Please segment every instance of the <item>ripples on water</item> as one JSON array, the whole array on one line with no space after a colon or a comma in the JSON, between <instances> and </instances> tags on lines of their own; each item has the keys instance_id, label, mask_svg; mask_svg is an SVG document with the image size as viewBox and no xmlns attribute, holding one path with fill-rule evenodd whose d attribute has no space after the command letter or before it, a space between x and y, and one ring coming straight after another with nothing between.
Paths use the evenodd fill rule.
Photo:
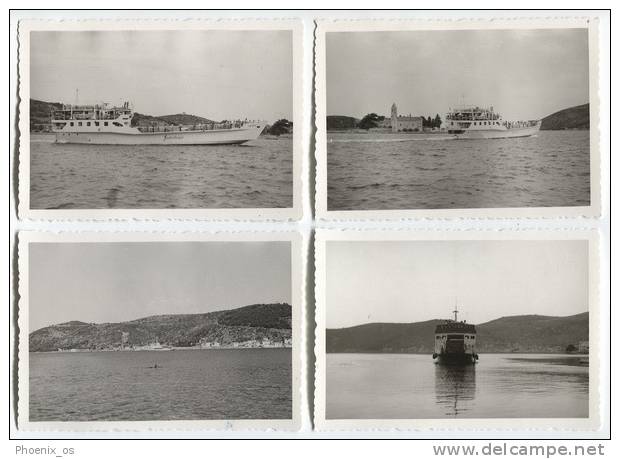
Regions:
<instances>
[{"instance_id":1,"label":"ripples on water","mask_svg":"<svg viewBox=\"0 0 620 459\"><path fill-rule=\"evenodd\" d=\"M30 354L30 421L210 420L227 419L292 419L292 398L291 349L245 349L240 350L196 350L121 352L49 353Z\"/></svg>"},{"instance_id":2,"label":"ripples on water","mask_svg":"<svg viewBox=\"0 0 620 459\"><path fill-rule=\"evenodd\" d=\"M482 354L477 365L461 366L447 366L435 364L430 355L378 354L327 354L326 418L331 419L406 419L463 417L468 418L576 418L588 416L589 372L587 364L583 364L583 356Z\"/></svg>"},{"instance_id":3,"label":"ripples on water","mask_svg":"<svg viewBox=\"0 0 620 459\"><path fill-rule=\"evenodd\" d=\"M485 140L454 140L444 135L327 133L328 210L360 210L525 207L586 206L590 203L589 131L540 131L536 136L524 138Z\"/></svg>"},{"instance_id":4,"label":"ripples on water","mask_svg":"<svg viewBox=\"0 0 620 459\"><path fill-rule=\"evenodd\" d=\"M30 153L31 158L30 205L31 209L88 208L98 209L117 208L153 209L166 208L196 209L203 208L289 208L293 203L292 142L290 138L268 139L260 138L242 145L198 146L124 146L55 144L53 135L32 135Z\"/></svg>"}]
</instances>

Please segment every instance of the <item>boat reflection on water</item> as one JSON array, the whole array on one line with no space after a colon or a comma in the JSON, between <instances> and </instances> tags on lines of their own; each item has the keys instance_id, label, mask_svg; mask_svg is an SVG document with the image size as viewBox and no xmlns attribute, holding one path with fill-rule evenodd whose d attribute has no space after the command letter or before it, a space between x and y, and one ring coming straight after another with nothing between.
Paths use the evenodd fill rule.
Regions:
<instances>
[{"instance_id":1,"label":"boat reflection on water","mask_svg":"<svg viewBox=\"0 0 620 459\"><path fill-rule=\"evenodd\" d=\"M446 416L457 417L463 414L472 407L476 392L476 365L435 365L435 391L436 403L443 411Z\"/></svg>"}]
</instances>

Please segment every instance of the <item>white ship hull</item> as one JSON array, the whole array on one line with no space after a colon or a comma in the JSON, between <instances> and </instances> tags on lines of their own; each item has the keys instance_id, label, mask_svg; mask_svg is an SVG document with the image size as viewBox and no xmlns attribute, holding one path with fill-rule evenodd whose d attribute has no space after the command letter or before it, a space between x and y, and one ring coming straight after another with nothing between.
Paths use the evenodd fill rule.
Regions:
<instances>
[{"instance_id":1,"label":"white ship hull","mask_svg":"<svg viewBox=\"0 0 620 459\"><path fill-rule=\"evenodd\" d=\"M185 131L155 132L150 133L146 132L56 132L56 143L62 143L110 145L207 145L240 144L257 139L265 125L260 125L229 129Z\"/></svg>"},{"instance_id":2,"label":"white ship hull","mask_svg":"<svg viewBox=\"0 0 620 459\"><path fill-rule=\"evenodd\" d=\"M509 138L528 137L536 134L540 129L540 122L535 125L521 128L489 129L468 129L461 133L455 134L456 139L500 139Z\"/></svg>"}]
</instances>

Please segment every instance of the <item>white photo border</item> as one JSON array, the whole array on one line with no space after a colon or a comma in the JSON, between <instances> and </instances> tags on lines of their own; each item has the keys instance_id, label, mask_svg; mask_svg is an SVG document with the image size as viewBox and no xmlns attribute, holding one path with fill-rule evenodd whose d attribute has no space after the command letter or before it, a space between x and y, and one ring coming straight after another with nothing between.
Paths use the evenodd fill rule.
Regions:
<instances>
[{"instance_id":1,"label":"white photo border","mask_svg":"<svg viewBox=\"0 0 620 459\"><path fill-rule=\"evenodd\" d=\"M315 143L316 175L315 207L317 221L413 220L418 219L478 218L504 219L509 218L601 217L601 183L599 97L599 22L597 16L578 18L540 18L457 20L391 20L387 19L367 20L318 19L315 35ZM415 31L450 30L488 30L531 29L537 28L588 28L589 62L590 143L590 206L481 208L449 209L332 210L328 210L327 167L326 95L327 91L326 70L326 33L335 32Z\"/></svg>"},{"instance_id":2,"label":"white photo border","mask_svg":"<svg viewBox=\"0 0 620 459\"><path fill-rule=\"evenodd\" d=\"M167 20L138 19L124 20L105 19L97 20L81 20L77 19L59 20L25 19L19 21L18 44L19 120L18 125L19 153L18 215L20 219L43 220L116 220L139 219L245 221L296 221L302 218L303 209L302 182L302 162L307 150L303 138L306 122L304 108L307 96L304 90L303 33L303 21L295 19L214 19L190 20L173 19ZM251 31L288 30L292 31L293 69L292 93L293 97L293 159L292 166L293 186L292 207L284 208L207 208L191 209L175 208L135 209L131 208L113 209L30 209L30 32L37 31L127 31L160 30L222 30Z\"/></svg>"},{"instance_id":3,"label":"white photo border","mask_svg":"<svg viewBox=\"0 0 620 459\"><path fill-rule=\"evenodd\" d=\"M580 431L590 436L599 431L603 424L601 416L606 415L601 406L601 365L606 365L600 358L601 333L605 330L601 323L599 287L599 236L596 230L565 230L545 231L541 230L487 231L474 230L468 231L378 231L326 230L318 229L315 239L315 276L316 308L315 353L316 364L315 376L314 420L317 432L342 431L411 431L424 438L445 431L467 439L484 438L491 432L507 435L515 431L542 432L554 438L571 438ZM327 274L326 270L327 242L334 241L459 241L564 240L588 240L589 330L589 418L504 418L468 419L326 419L326 311L328 307L326 294Z\"/></svg>"},{"instance_id":4,"label":"white photo border","mask_svg":"<svg viewBox=\"0 0 620 459\"><path fill-rule=\"evenodd\" d=\"M175 432L194 433L220 431L235 432L239 431L252 432L276 431L297 432L301 426L302 370L304 346L302 332L302 321L304 294L302 240L300 233L291 231L267 232L169 233L105 232L59 233L23 231L18 234L19 301L17 322L19 327L17 381L17 430L24 432L43 432L47 434L58 432ZM292 359L292 419L249 419L136 421L35 422L29 420L29 341L28 337L29 305L29 243L73 243L80 242L99 243L180 242L290 242L291 253Z\"/></svg>"}]
</instances>

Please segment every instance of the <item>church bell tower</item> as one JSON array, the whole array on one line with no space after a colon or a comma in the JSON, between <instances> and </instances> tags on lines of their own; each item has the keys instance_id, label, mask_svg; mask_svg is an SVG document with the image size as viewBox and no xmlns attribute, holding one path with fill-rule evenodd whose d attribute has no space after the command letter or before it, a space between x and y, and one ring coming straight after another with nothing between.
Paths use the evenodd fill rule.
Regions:
<instances>
[{"instance_id":1,"label":"church bell tower","mask_svg":"<svg viewBox=\"0 0 620 459\"><path fill-rule=\"evenodd\" d=\"M392 132L398 132L398 122L397 107L395 103L393 103L391 109L391 122Z\"/></svg>"}]
</instances>

